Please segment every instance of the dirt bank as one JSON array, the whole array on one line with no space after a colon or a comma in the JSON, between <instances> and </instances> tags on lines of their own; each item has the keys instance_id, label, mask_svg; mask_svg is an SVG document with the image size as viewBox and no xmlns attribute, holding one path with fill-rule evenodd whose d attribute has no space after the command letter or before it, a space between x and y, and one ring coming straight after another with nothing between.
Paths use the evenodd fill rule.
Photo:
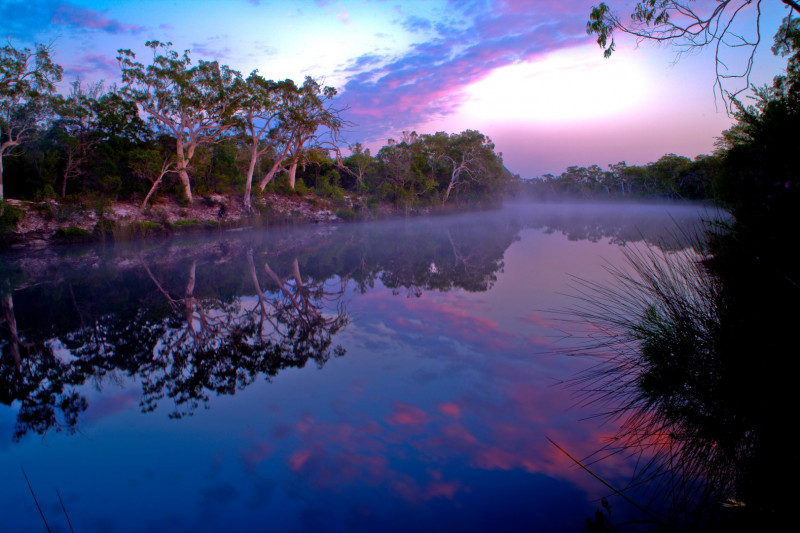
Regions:
<instances>
[{"instance_id":1,"label":"dirt bank","mask_svg":"<svg viewBox=\"0 0 800 533\"><path fill-rule=\"evenodd\" d=\"M155 234L182 233L212 229L303 223L326 223L343 219L350 220L367 216L362 198L348 197L334 205L328 201L315 196L291 197L269 194L255 202L252 212L245 211L240 196L213 195L196 198L193 204L185 205L169 200L156 203L139 215L139 205L131 202L119 202L104 206L94 206L77 203L64 203L54 200L32 202L9 199L5 203L22 214L19 221L0 235L0 248L35 248L59 242L89 241L101 238L133 238Z\"/></svg>"}]
</instances>

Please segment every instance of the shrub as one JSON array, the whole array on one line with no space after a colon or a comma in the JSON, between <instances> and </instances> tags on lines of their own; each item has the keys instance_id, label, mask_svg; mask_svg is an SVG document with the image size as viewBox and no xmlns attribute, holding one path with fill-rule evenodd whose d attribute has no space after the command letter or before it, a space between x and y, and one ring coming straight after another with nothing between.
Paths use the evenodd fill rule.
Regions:
<instances>
[{"instance_id":1,"label":"shrub","mask_svg":"<svg viewBox=\"0 0 800 533\"><path fill-rule=\"evenodd\" d=\"M337 209L335 212L336 217L344 221L354 221L357 217L357 213L353 209L345 208Z\"/></svg>"},{"instance_id":2,"label":"shrub","mask_svg":"<svg viewBox=\"0 0 800 533\"><path fill-rule=\"evenodd\" d=\"M79 227L69 226L67 227L62 227L57 229L54 235L54 239L64 242L84 242L92 240L93 234L89 231Z\"/></svg>"},{"instance_id":3,"label":"shrub","mask_svg":"<svg viewBox=\"0 0 800 533\"><path fill-rule=\"evenodd\" d=\"M0 201L0 232L13 231L20 220L22 219L23 211L15 207L4 201Z\"/></svg>"}]
</instances>

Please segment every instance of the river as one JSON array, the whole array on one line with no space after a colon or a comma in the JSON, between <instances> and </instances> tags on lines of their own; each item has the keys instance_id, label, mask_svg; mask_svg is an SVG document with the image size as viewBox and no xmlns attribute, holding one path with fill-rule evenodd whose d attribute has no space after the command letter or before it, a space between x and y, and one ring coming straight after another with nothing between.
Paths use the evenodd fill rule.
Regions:
<instances>
[{"instance_id":1,"label":"river","mask_svg":"<svg viewBox=\"0 0 800 533\"><path fill-rule=\"evenodd\" d=\"M156 531L581 531L611 491L552 444L550 439L578 459L590 458L617 429L614 421L597 415L568 384L597 361L581 351L593 337L592 326L569 314L584 283L614 283L609 268L625 266L625 252L670 242L710 216L705 207L673 204L550 205L517 203L492 212L367 223L248 230L125 244L54 248L0 256L0 291L2 295L0 381L0 509L6 531L64 531ZM618 455L592 464L592 471L615 486L627 483L634 458ZM614 512L627 513L625 502L611 501Z\"/></svg>"}]
</instances>

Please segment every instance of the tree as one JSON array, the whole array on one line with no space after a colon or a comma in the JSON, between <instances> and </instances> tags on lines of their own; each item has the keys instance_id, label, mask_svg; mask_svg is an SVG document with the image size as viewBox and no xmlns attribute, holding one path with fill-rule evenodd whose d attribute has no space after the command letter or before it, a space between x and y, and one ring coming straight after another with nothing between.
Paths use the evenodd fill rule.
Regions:
<instances>
[{"instance_id":1,"label":"tree","mask_svg":"<svg viewBox=\"0 0 800 533\"><path fill-rule=\"evenodd\" d=\"M446 187L442 199L443 204L447 202L450 196L456 188L463 187L470 183L488 185L493 178L497 178L502 171L502 162L499 157L494 151L494 144L485 136L476 130L468 130L458 134L447 134L440 132L432 136L423 136L425 142L430 146L431 156L435 161L444 162L447 168L448 178Z\"/></svg>"},{"instance_id":2,"label":"tree","mask_svg":"<svg viewBox=\"0 0 800 533\"><path fill-rule=\"evenodd\" d=\"M794 239L796 210L800 202L798 179L800 175L800 142L797 135L797 128L800 123L800 68L800 26L796 19L786 21L776 38L775 53L792 53L786 74L776 77L772 87L763 87L755 90L754 105L745 106L742 102L735 101L737 123L724 133L718 144L722 161L722 171L716 177L714 185L716 195L733 213L739 226L753 233L752 239L755 243L759 235L769 236L763 244L793 250L793 246L783 246Z\"/></svg>"},{"instance_id":3,"label":"tree","mask_svg":"<svg viewBox=\"0 0 800 533\"><path fill-rule=\"evenodd\" d=\"M730 99L749 87L755 52L761 41L759 26L762 14L762 0L719 0L698 6L690 0L645 0L636 3L629 22L625 22L604 3L593 7L586 28L589 35L596 34L598 45L603 48L605 58L610 57L617 46L613 35L616 30L632 35L641 41L646 40L674 44L679 57L705 47L713 47L715 54L715 95L718 91L729 111ZM729 69L726 53L741 54L742 50L746 50L744 66L734 70ZM740 89L730 92L724 89L723 82L732 79L740 79L744 81ZM781 0L792 12L800 13L800 3L795 0ZM756 15L748 17L747 11L754 11Z\"/></svg>"},{"instance_id":4,"label":"tree","mask_svg":"<svg viewBox=\"0 0 800 533\"><path fill-rule=\"evenodd\" d=\"M386 145L379 150L377 157L381 169L377 194L382 198L390 198L395 205L405 202L413 196L419 196L435 188L435 182L430 178L427 184L421 184L415 183L418 169L414 167L417 154L424 156L424 149L419 136L414 132L403 132L400 143L393 139L389 139Z\"/></svg>"},{"instance_id":5,"label":"tree","mask_svg":"<svg viewBox=\"0 0 800 533\"><path fill-rule=\"evenodd\" d=\"M337 93L335 88L328 86L324 87L308 75L302 86L295 91L287 93L287 107L284 120L287 133L290 140L288 169L289 173L289 188L294 188L297 167L307 151L311 149L334 150L338 152L338 145L339 133L345 122L341 117L342 110L334 108L331 101ZM260 184L262 190L266 186L266 182L262 180Z\"/></svg>"},{"instance_id":6,"label":"tree","mask_svg":"<svg viewBox=\"0 0 800 533\"><path fill-rule=\"evenodd\" d=\"M157 149L143 149L136 150L130 154L130 164L133 174L137 177L145 179L151 182L151 186L142 203L137 213L137 219L145 209L148 202L168 174L177 172L174 168L174 157L170 155L165 155Z\"/></svg>"},{"instance_id":7,"label":"tree","mask_svg":"<svg viewBox=\"0 0 800 533\"><path fill-rule=\"evenodd\" d=\"M282 166L283 162L291 147L289 134L286 130L286 106L291 94L298 90L292 81L276 82L264 79L254 70L245 82L245 94L239 108L240 128L246 141L250 159L245 181L244 204L248 211L251 207L251 193L253 174L260 158L271 153L274 163L259 184L262 190Z\"/></svg>"},{"instance_id":8,"label":"tree","mask_svg":"<svg viewBox=\"0 0 800 533\"><path fill-rule=\"evenodd\" d=\"M214 142L225 131L235 126L232 118L241 97L242 81L239 73L215 61L199 61L198 65L192 67L188 49L181 57L176 51L170 49L171 42L148 41L145 45L153 50L153 62L146 67L141 63L135 61L135 54L129 50L119 49L117 58L122 69L123 93L140 106L160 128L174 137L176 141L176 170L183 186L186 199L191 203L192 197L188 167L199 145Z\"/></svg>"},{"instance_id":9,"label":"tree","mask_svg":"<svg viewBox=\"0 0 800 533\"><path fill-rule=\"evenodd\" d=\"M17 49L10 43L0 48L0 201L4 200L3 187L3 158L8 155L14 155L16 150L29 140L48 113L49 98L54 92L56 83L61 80L63 68L52 61L50 47L38 43L33 51L27 48Z\"/></svg>"},{"instance_id":10,"label":"tree","mask_svg":"<svg viewBox=\"0 0 800 533\"><path fill-rule=\"evenodd\" d=\"M64 150L66 160L62 183L61 194L62 198L66 196L66 189L68 180L76 178L84 174L86 170L86 164L88 160L93 146L98 140L96 133L97 112L98 108L96 104L98 97L102 90L102 84L98 83L84 87L79 80L73 83L71 91L68 97L56 96L54 103L55 111L58 117L55 124L61 134L58 141Z\"/></svg>"},{"instance_id":11,"label":"tree","mask_svg":"<svg viewBox=\"0 0 800 533\"><path fill-rule=\"evenodd\" d=\"M351 153L343 162L340 167L348 174L354 177L356 182L356 190L360 192L363 186L365 177L368 173L375 165L375 161L372 157L369 148L364 148L361 143L355 143L348 147Z\"/></svg>"}]
</instances>

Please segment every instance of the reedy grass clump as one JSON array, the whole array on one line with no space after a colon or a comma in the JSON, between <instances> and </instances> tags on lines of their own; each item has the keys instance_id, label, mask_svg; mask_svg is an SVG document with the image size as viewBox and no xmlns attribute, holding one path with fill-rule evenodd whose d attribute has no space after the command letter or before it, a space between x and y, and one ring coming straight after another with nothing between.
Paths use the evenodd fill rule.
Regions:
<instances>
[{"instance_id":1,"label":"reedy grass clump","mask_svg":"<svg viewBox=\"0 0 800 533\"><path fill-rule=\"evenodd\" d=\"M582 404L594 407L599 415L616 421L621 429L589 459L588 464L614 454L625 454L636 459L628 488L643 488L654 500L667 498L674 522L701 521L719 510L719 501L740 501L759 434L737 394L742 384L740 379L744 356L731 341L741 335L734 302L718 275L709 266L709 254L704 237L693 236L690 246L676 252L665 252L656 246L626 249L626 267L608 267L615 281L607 285L576 279L576 303L570 311L575 320L591 326L579 353L597 356L598 362L570 382Z\"/></svg>"}]
</instances>

